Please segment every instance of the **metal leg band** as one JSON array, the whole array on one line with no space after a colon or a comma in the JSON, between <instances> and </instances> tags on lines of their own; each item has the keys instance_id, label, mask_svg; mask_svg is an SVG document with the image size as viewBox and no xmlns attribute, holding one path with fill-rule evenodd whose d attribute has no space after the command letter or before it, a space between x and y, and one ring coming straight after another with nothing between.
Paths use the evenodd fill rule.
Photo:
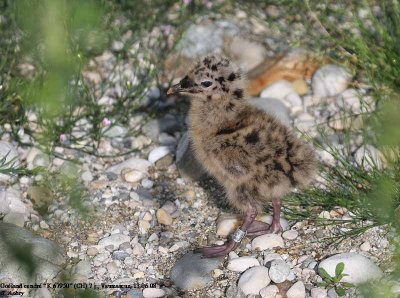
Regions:
<instances>
[{"instance_id":1,"label":"metal leg band","mask_svg":"<svg viewBox=\"0 0 400 298\"><path fill-rule=\"evenodd\" d=\"M240 243L242 239L246 236L246 232L242 231L241 229L237 229L231 236L231 239L235 242Z\"/></svg>"}]
</instances>

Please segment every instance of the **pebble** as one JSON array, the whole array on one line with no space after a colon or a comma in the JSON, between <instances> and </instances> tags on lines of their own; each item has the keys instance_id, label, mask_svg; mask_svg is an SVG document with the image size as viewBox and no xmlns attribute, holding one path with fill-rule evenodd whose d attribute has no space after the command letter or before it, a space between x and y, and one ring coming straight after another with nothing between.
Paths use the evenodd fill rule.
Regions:
<instances>
[{"instance_id":1,"label":"pebble","mask_svg":"<svg viewBox=\"0 0 400 298\"><path fill-rule=\"evenodd\" d=\"M162 289L154 288L145 288L143 291L143 297L146 298L155 298L164 297L165 293L166 292Z\"/></svg>"},{"instance_id":2,"label":"pebble","mask_svg":"<svg viewBox=\"0 0 400 298\"><path fill-rule=\"evenodd\" d=\"M168 146L161 146L156 148L155 148L149 153L148 160L152 163L154 163L170 153L172 152Z\"/></svg>"},{"instance_id":3,"label":"pebble","mask_svg":"<svg viewBox=\"0 0 400 298\"><path fill-rule=\"evenodd\" d=\"M139 255L139 256L144 254L145 253L145 249L144 248L140 243L136 243L132 248L132 254L135 255Z\"/></svg>"},{"instance_id":4,"label":"pebble","mask_svg":"<svg viewBox=\"0 0 400 298\"><path fill-rule=\"evenodd\" d=\"M311 289L311 298L327 298L327 289L322 288L319 287Z\"/></svg>"},{"instance_id":5,"label":"pebble","mask_svg":"<svg viewBox=\"0 0 400 298\"><path fill-rule=\"evenodd\" d=\"M282 235L283 239L289 240L293 240L297 238L298 236L298 231L296 230L290 230L283 232L283 234Z\"/></svg>"},{"instance_id":6,"label":"pebble","mask_svg":"<svg viewBox=\"0 0 400 298\"><path fill-rule=\"evenodd\" d=\"M302 96L308 93L309 92L309 88L306 82L302 79L298 79L294 81L293 80L292 85L297 94L300 94L298 95Z\"/></svg>"},{"instance_id":7,"label":"pebble","mask_svg":"<svg viewBox=\"0 0 400 298\"><path fill-rule=\"evenodd\" d=\"M306 296L304 283L301 281L297 281L296 283L292 285L290 289L288 290L286 294L287 298L305 298Z\"/></svg>"},{"instance_id":8,"label":"pebble","mask_svg":"<svg viewBox=\"0 0 400 298\"><path fill-rule=\"evenodd\" d=\"M91 172L89 171L84 171L81 176L81 179L86 182L91 182L93 180L93 176Z\"/></svg>"},{"instance_id":9,"label":"pebble","mask_svg":"<svg viewBox=\"0 0 400 298\"><path fill-rule=\"evenodd\" d=\"M140 171L134 170L130 170L126 172L122 171L124 172L123 176L125 181L128 182L133 183L138 182L145 178L147 175L147 174Z\"/></svg>"},{"instance_id":10,"label":"pebble","mask_svg":"<svg viewBox=\"0 0 400 298\"><path fill-rule=\"evenodd\" d=\"M351 78L350 74L347 70L342 67L333 64L329 64L322 67L315 72L312 79L312 87L314 96L321 97L335 96L345 90L347 87Z\"/></svg>"},{"instance_id":11,"label":"pebble","mask_svg":"<svg viewBox=\"0 0 400 298\"><path fill-rule=\"evenodd\" d=\"M258 295L261 289L269 285L271 281L268 274L268 269L263 266L255 266L245 271L240 277L238 283L238 287L242 290L245 295L253 294Z\"/></svg>"},{"instance_id":12,"label":"pebble","mask_svg":"<svg viewBox=\"0 0 400 298\"><path fill-rule=\"evenodd\" d=\"M151 227L149 221L143 220L143 219L138 221L138 225L139 229L142 234L146 234L150 228Z\"/></svg>"},{"instance_id":13,"label":"pebble","mask_svg":"<svg viewBox=\"0 0 400 298\"><path fill-rule=\"evenodd\" d=\"M289 82L285 80L280 80L271 84L262 91L260 95L261 98L272 98L281 99L281 100L288 96L288 95L293 93L296 94L296 92L292 84Z\"/></svg>"},{"instance_id":14,"label":"pebble","mask_svg":"<svg viewBox=\"0 0 400 298\"><path fill-rule=\"evenodd\" d=\"M336 289L332 288L327 291L327 296L330 298L337 298L338 296L338 295L335 290Z\"/></svg>"},{"instance_id":15,"label":"pebble","mask_svg":"<svg viewBox=\"0 0 400 298\"><path fill-rule=\"evenodd\" d=\"M329 219L331 218L330 213L329 211L322 211L319 215L318 217L324 219Z\"/></svg>"},{"instance_id":16,"label":"pebble","mask_svg":"<svg viewBox=\"0 0 400 298\"><path fill-rule=\"evenodd\" d=\"M371 249L371 244L367 241L366 241L360 245L360 250L363 251L367 252L368 251Z\"/></svg>"},{"instance_id":17,"label":"pebble","mask_svg":"<svg viewBox=\"0 0 400 298\"><path fill-rule=\"evenodd\" d=\"M335 271L337 263L343 262L345 266L343 272L349 276L343 277L342 281L352 283L357 285L368 281L380 278L383 274L380 268L369 259L366 257L357 253L351 252L349 253L343 253L332 256L324 260L319 264L319 268L325 269L330 276L335 276Z\"/></svg>"},{"instance_id":18,"label":"pebble","mask_svg":"<svg viewBox=\"0 0 400 298\"><path fill-rule=\"evenodd\" d=\"M274 98L264 98L260 97L262 98L252 98L248 99L248 102L257 108L276 117L286 125L290 125L292 121L289 115L289 111L282 100Z\"/></svg>"},{"instance_id":19,"label":"pebble","mask_svg":"<svg viewBox=\"0 0 400 298\"><path fill-rule=\"evenodd\" d=\"M190 251L181 258L176 262L172 269L170 274L171 278L175 285L184 290L190 290L199 289L207 286L213 282L211 274L214 269L218 268L223 258L202 258L200 254L194 254Z\"/></svg>"},{"instance_id":20,"label":"pebble","mask_svg":"<svg viewBox=\"0 0 400 298\"><path fill-rule=\"evenodd\" d=\"M130 237L126 235L119 233L115 234L113 234L100 240L98 243L98 245L105 248L106 246L111 245L116 249L120 246L119 245L125 242L129 242L130 241Z\"/></svg>"},{"instance_id":21,"label":"pebble","mask_svg":"<svg viewBox=\"0 0 400 298\"><path fill-rule=\"evenodd\" d=\"M272 261L270 267L269 272L269 276L271 280L275 283L281 283L285 281L288 276L290 272L290 267L285 261L277 259Z\"/></svg>"},{"instance_id":22,"label":"pebble","mask_svg":"<svg viewBox=\"0 0 400 298\"><path fill-rule=\"evenodd\" d=\"M97 255L99 251L98 250L96 247L89 247L86 252L88 256L93 256Z\"/></svg>"},{"instance_id":23,"label":"pebble","mask_svg":"<svg viewBox=\"0 0 400 298\"><path fill-rule=\"evenodd\" d=\"M279 292L279 288L275 285L268 285L268 286L261 289L259 295L263 298L276 298L276 296Z\"/></svg>"},{"instance_id":24,"label":"pebble","mask_svg":"<svg viewBox=\"0 0 400 298\"><path fill-rule=\"evenodd\" d=\"M381 158L381 154L379 150L373 146L368 144L360 147L355 153L354 158L356 163L361 166L368 170L372 169L376 164L377 169L382 169L383 167L382 159Z\"/></svg>"},{"instance_id":25,"label":"pebble","mask_svg":"<svg viewBox=\"0 0 400 298\"><path fill-rule=\"evenodd\" d=\"M257 237L253 239L252 244L251 243L252 250L263 250L280 247L284 247L284 244L283 240L281 236L276 234L266 234Z\"/></svg>"},{"instance_id":26,"label":"pebble","mask_svg":"<svg viewBox=\"0 0 400 298\"><path fill-rule=\"evenodd\" d=\"M105 171L108 172L112 172L116 174L120 174L122 170L126 168L139 171L142 172L147 173L149 167L153 164L147 160L132 157L116 165L112 166Z\"/></svg>"},{"instance_id":27,"label":"pebble","mask_svg":"<svg viewBox=\"0 0 400 298\"><path fill-rule=\"evenodd\" d=\"M171 216L165 209L161 208L159 209L158 209L156 214L158 223L160 224L167 225L171 225L173 221L173 218Z\"/></svg>"},{"instance_id":28,"label":"pebble","mask_svg":"<svg viewBox=\"0 0 400 298\"><path fill-rule=\"evenodd\" d=\"M260 265L259 261L254 257L246 256L242 257L240 257L229 260L227 267L227 269L233 271L238 272L242 272L246 270L251 267L258 266Z\"/></svg>"}]
</instances>

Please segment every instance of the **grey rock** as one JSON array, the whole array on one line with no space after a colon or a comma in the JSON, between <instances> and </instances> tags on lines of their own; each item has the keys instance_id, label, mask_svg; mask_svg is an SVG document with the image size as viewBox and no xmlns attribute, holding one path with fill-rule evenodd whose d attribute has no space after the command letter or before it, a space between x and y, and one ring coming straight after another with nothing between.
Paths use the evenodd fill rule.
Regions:
<instances>
[{"instance_id":1,"label":"grey rock","mask_svg":"<svg viewBox=\"0 0 400 298\"><path fill-rule=\"evenodd\" d=\"M0 159L1 161L4 157L5 159L5 163L9 166L11 166L14 162L16 166L20 164L20 163L17 149L10 143L5 141L0 141ZM10 179L11 177L10 175L2 174L0 174L0 181L6 181Z\"/></svg>"},{"instance_id":2,"label":"grey rock","mask_svg":"<svg viewBox=\"0 0 400 298\"><path fill-rule=\"evenodd\" d=\"M127 129L124 127L119 125L115 125L110 128L107 127L103 128L103 132L106 137L113 138L119 137L122 138L127 134Z\"/></svg>"},{"instance_id":3,"label":"grey rock","mask_svg":"<svg viewBox=\"0 0 400 298\"><path fill-rule=\"evenodd\" d=\"M314 95L318 97L322 97L333 96L338 94L346 89L351 78L351 74L345 69L339 66L331 64L323 66L314 73L312 80L312 87Z\"/></svg>"},{"instance_id":4,"label":"grey rock","mask_svg":"<svg viewBox=\"0 0 400 298\"><path fill-rule=\"evenodd\" d=\"M65 258L63 250L54 242L36 235L24 229L8 223L0 222L0 276L4 276L9 278L16 283L21 283L43 282L47 280L54 280L57 274L61 271L62 267L61 267L65 262ZM35 265L35 273L31 278L27 273L22 265L15 257L16 248L26 252L26 256L30 255Z\"/></svg>"},{"instance_id":5,"label":"grey rock","mask_svg":"<svg viewBox=\"0 0 400 298\"><path fill-rule=\"evenodd\" d=\"M131 289L133 290L129 290L126 294L126 297L129 298L144 298L142 291L143 290L137 289Z\"/></svg>"},{"instance_id":6,"label":"grey rock","mask_svg":"<svg viewBox=\"0 0 400 298\"><path fill-rule=\"evenodd\" d=\"M330 298L337 298L338 296L338 295L335 290L336 289L332 288L327 291L327 296Z\"/></svg>"},{"instance_id":7,"label":"grey rock","mask_svg":"<svg viewBox=\"0 0 400 298\"><path fill-rule=\"evenodd\" d=\"M332 256L324 260L319 264L319 268L325 269L331 276L335 276L335 270L338 263L343 262L345 266L343 274L347 274L347 276L343 277L342 281L351 283L356 284L360 284L372 280L380 278L383 274L380 268L369 259L366 257L357 253L350 252L352 253L343 253Z\"/></svg>"},{"instance_id":8,"label":"grey rock","mask_svg":"<svg viewBox=\"0 0 400 298\"><path fill-rule=\"evenodd\" d=\"M177 120L174 116L170 115L166 115L164 118L156 119L151 120L144 125L142 129L143 133L147 136L154 140L157 140L159 135L163 132L168 133L172 133L180 129L180 126Z\"/></svg>"},{"instance_id":9,"label":"grey rock","mask_svg":"<svg viewBox=\"0 0 400 298\"><path fill-rule=\"evenodd\" d=\"M76 275L84 276L88 278L89 278L92 273L92 271L90 263L86 260L82 260L74 266L72 270L72 273Z\"/></svg>"},{"instance_id":10,"label":"grey rock","mask_svg":"<svg viewBox=\"0 0 400 298\"><path fill-rule=\"evenodd\" d=\"M193 180L198 180L207 174L202 165L199 163L195 156L191 145L190 144L190 140L189 133L185 132L179 142L177 147L176 156L176 164L181 175L186 178L189 178Z\"/></svg>"},{"instance_id":11,"label":"grey rock","mask_svg":"<svg viewBox=\"0 0 400 298\"><path fill-rule=\"evenodd\" d=\"M4 222L7 223L13 224L20 227L24 227L25 219L25 214L21 213L9 212L11 213L6 214L3 219Z\"/></svg>"},{"instance_id":12,"label":"grey rock","mask_svg":"<svg viewBox=\"0 0 400 298\"><path fill-rule=\"evenodd\" d=\"M109 236L101 239L98 244L100 246L105 247L109 245L112 245L114 248L115 249L119 247L119 245L125 242L129 242L130 241L130 237L126 235L119 233L115 233L117 234L112 234Z\"/></svg>"},{"instance_id":13,"label":"grey rock","mask_svg":"<svg viewBox=\"0 0 400 298\"><path fill-rule=\"evenodd\" d=\"M220 264L223 258L201 258L201 254L194 254L190 251L177 261L171 271L171 280L180 288L184 290L190 290L203 288L212 283L213 280L211 274L212 270L216 269Z\"/></svg>"},{"instance_id":14,"label":"grey rock","mask_svg":"<svg viewBox=\"0 0 400 298\"><path fill-rule=\"evenodd\" d=\"M190 58L196 58L202 56L219 48L222 48L224 42L223 39L223 31L218 28L215 24L209 24L205 25L191 25L188 29L184 34L178 45L178 49L182 51L182 54Z\"/></svg>"},{"instance_id":15,"label":"grey rock","mask_svg":"<svg viewBox=\"0 0 400 298\"><path fill-rule=\"evenodd\" d=\"M236 284L231 284L233 285L229 286L225 294L227 298L246 298L246 296L243 292Z\"/></svg>"},{"instance_id":16,"label":"grey rock","mask_svg":"<svg viewBox=\"0 0 400 298\"><path fill-rule=\"evenodd\" d=\"M279 100L274 98L252 98L248 100L252 105L276 117L286 125L290 125L291 121L288 108Z\"/></svg>"},{"instance_id":17,"label":"grey rock","mask_svg":"<svg viewBox=\"0 0 400 298\"><path fill-rule=\"evenodd\" d=\"M271 263L269 271L269 276L271 280L275 283L281 283L285 281L288 276L290 272L290 268L288 264L284 261L279 259L274 259Z\"/></svg>"},{"instance_id":18,"label":"grey rock","mask_svg":"<svg viewBox=\"0 0 400 298\"><path fill-rule=\"evenodd\" d=\"M118 250L119 251L114 251L112 255L112 258L117 260L124 261L125 259L126 258L130 256L130 254L128 254L128 253L124 251Z\"/></svg>"}]
</instances>

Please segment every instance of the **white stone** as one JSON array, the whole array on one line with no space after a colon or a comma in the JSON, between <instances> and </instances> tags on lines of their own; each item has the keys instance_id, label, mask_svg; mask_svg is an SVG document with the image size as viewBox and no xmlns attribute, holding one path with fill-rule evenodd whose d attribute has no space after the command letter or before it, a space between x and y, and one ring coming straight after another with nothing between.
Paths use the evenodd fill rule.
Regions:
<instances>
[{"instance_id":1,"label":"white stone","mask_svg":"<svg viewBox=\"0 0 400 298\"><path fill-rule=\"evenodd\" d=\"M275 283L281 283L285 281L288 276L290 272L290 267L285 261L277 259L272 261L270 267L269 272L269 276L271 280Z\"/></svg>"},{"instance_id":2,"label":"white stone","mask_svg":"<svg viewBox=\"0 0 400 298\"><path fill-rule=\"evenodd\" d=\"M126 235L122 234L113 234L100 240L98 243L99 246L104 248L109 245L113 245L114 249L117 249L122 243L131 241L130 240L130 237Z\"/></svg>"},{"instance_id":3,"label":"white stone","mask_svg":"<svg viewBox=\"0 0 400 298\"><path fill-rule=\"evenodd\" d=\"M229 270L237 272L242 272L246 270L251 267L258 266L260 265L259 261L254 257L246 256L242 257L234 258L230 260L229 261L227 267Z\"/></svg>"},{"instance_id":4,"label":"white stone","mask_svg":"<svg viewBox=\"0 0 400 298\"><path fill-rule=\"evenodd\" d=\"M318 217L324 219L329 219L331 218L330 213L329 211L322 211L319 215Z\"/></svg>"},{"instance_id":5,"label":"white stone","mask_svg":"<svg viewBox=\"0 0 400 298\"><path fill-rule=\"evenodd\" d=\"M315 288L311 289L311 298L327 298L327 289L316 287L318 288Z\"/></svg>"},{"instance_id":6,"label":"white stone","mask_svg":"<svg viewBox=\"0 0 400 298\"><path fill-rule=\"evenodd\" d=\"M361 97L360 91L358 91L354 89L347 89L337 96L336 102L339 107L345 110L352 111L355 113L360 113L361 111L361 106L360 95Z\"/></svg>"},{"instance_id":7,"label":"white stone","mask_svg":"<svg viewBox=\"0 0 400 298\"><path fill-rule=\"evenodd\" d=\"M284 247L284 243L282 238L280 235L274 234L266 234L257 237L253 239L252 244L252 250L264 250L278 247Z\"/></svg>"},{"instance_id":8,"label":"white stone","mask_svg":"<svg viewBox=\"0 0 400 298\"><path fill-rule=\"evenodd\" d=\"M122 162L107 169L107 172L112 172L116 174L120 174L122 169L127 168L134 170L137 170L142 172L147 173L149 167L152 166L152 163L146 160L137 158L136 157L132 157Z\"/></svg>"},{"instance_id":9,"label":"white stone","mask_svg":"<svg viewBox=\"0 0 400 298\"><path fill-rule=\"evenodd\" d=\"M302 107L302 101L300 96L296 93L290 93L284 98L284 102L286 102L289 106L291 108L298 107Z\"/></svg>"},{"instance_id":10,"label":"white stone","mask_svg":"<svg viewBox=\"0 0 400 298\"><path fill-rule=\"evenodd\" d=\"M298 231L296 230L287 230L289 231L285 231L282 235L283 238L287 240L293 240L297 238L298 236Z\"/></svg>"},{"instance_id":11,"label":"white stone","mask_svg":"<svg viewBox=\"0 0 400 298\"><path fill-rule=\"evenodd\" d=\"M106 127L105 126L102 130L105 136L110 137L108 138L124 137L127 133L127 129L124 127L119 125L115 125L110 128Z\"/></svg>"},{"instance_id":12,"label":"white stone","mask_svg":"<svg viewBox=\"0 0 400 298\"><path fill-rule=\"evenodd\" d=\"M373 146L371 145L363 145L356 151L354 157L357 164L364 167L365 169L369 170L376 166L378 169L382 169L383 165L380 151Z\"/></svg>"},{"instance_id":13,"label":"white stone","mask_svg":"<svg viewBox=\"0 0 400 298\"><path fill-rule=\"evenodd\" d=\"M276 297L279 292L279 288L275 285L270 285L266 287L265 286L262 290L261 288L259 295L260 294L262 298L276 298Z\"/></svg>"},{"instance_id":14,"label":"white stone","mask_svg":"<svg viewBox=\"0 0 400 298\"><path fill-rule=\"evenodd\" d=\"M131 171L125 173L124 175L124 179L126 182L133 183L138 182L145 178L147 175L147 174L140 171L135 170L131 170Z\"/></svg>"},{"instance_id":15,"label":"white stone","mask_svg":"<svg viewBox=\"0 0 400 298\"><path fill-rule=\"evenodd\" d=\"M293 93L296 94L296 92L291 83L285 80L280 80L275 82L268 86L261 92L260 97L265 98L272 98L281 99L281 100L288 96L288 95Z\"/></svg>"},{"instance_id":16,"label":"white stone","mask_svg":"<svg viewBox=\"0 0 400 298\"><path fill-rule=\"evenodd\" d=\"M143 291L143 297L146 298L155 298L164 297L165 293L166 292L162 289L156 288L145 288Z\"/></svg>"},{"instance_id":17,"label":"white stone","mask_svg":"<svg viewBox=\"0 0 400 298\"><path fill-rule=\"evenodd\" d=\"M287 298L306 298L305 287L302 281L297 281L296 283L292 285L292 287L288 290L286 294Z\"/></svg>"},{"instance_id":18,"label":"white stone","mask_svg":"<svg viewBox=\"0 0 400 298\"><path fill-rule=\"evenodd\" d=\"M335 270L338 263L342 262L345 264L343 273L349 275L344 277L341 281L356 284L360 284L372 280L380 278L383 274L380 268L375 264L371 260L364 256L353 252L349 253L344 253L335 255L328 258L323 261L319 264L319 268L325 269L330 276L335 276Z\"/></svg>"},{"instance_id":19,"label":"white stone","mask_svg":"<svg viewBox=\"0 0 400 298\"><path fill-rule=\"evenodd\" d=\"M148 160L152 163L154 163L170 153L171 151L169 147L167 146L162 146L155 148L149 153Z\"/></svg>"},{"instance_id":20,"label":"white stone","mask_svg":"<svg viewBox=\"0 0 400 298\"><path fill-rule=\"evenodd\" d=\"M93 180L93 176L91 172L89 171L84 171L81 176L82 180L86 182L91 182Z\"/></svg>"},{"instance_id":21,"label":"white stone","mask_svg":"<svg viewBox=\"0 0 400 298\"><path fill-rule=\"evenodd\" d=\"M368 251L371 249L371 244L367 241L366 241L360 245L360 250L367 252Z\"/></svg>"},{"instance_id":22,"label":"white stone","mask_svg":"<svg viewBox=\"0 0 400 298\"><path fill-rule=\"evenodd\" d=\"M261 289L269 285L270 281L267 268L263 266L257 266L249 269L242 274L239 279L238 284L239 288L243 291L245 295L253 294L258 295Z\"/></svg>"},{"instance_id":23,"label":"white stone","mask_svg":"<svg viewBox=\"0 0 400 298\"><path fill-rule=\"evenodd\" d=\"M348 85L351 78L351 74L347 70L342 67L333 64L329 64L324 66L317 70L313 76L312 81L312 87L314 96L321 97L335 96L346 89Z\"/></svg>"}]
</instances>

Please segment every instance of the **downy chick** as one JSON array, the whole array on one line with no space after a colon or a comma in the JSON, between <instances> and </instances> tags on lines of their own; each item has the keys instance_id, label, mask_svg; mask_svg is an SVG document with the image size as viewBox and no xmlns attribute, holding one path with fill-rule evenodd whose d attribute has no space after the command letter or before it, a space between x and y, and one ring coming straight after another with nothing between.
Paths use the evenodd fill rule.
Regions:
<instances>
[{"instance_id":1,"label":"downy chick","mask_svg":"<svg viewBox=\"0 0 400 298\"><path fill-rule=\"evenodd\" d=\"M246 80L238 68L229 59L213 56L207 56L196 64L180 82L169 89L167 94L179 94L191 96L190 121L189 131L195 154L198 159L207 170L213 176L224 186L229 203L243 214L243 224L224 245L198 249L206 257L216 257L225 255L236 248L245 235L256 236L268 233L276 233L281 231L280 220L281 198L290 192L293 187L301 188L310 183L316 168L316 161L313 149L307 144L298 139L295 134L273 116L262 111L251 105L246 99ZM262 211L264 206L268 202L272 202L273 212L273 220L271 225L255 220L257 213Z\"/></svg>"}]
</instances>

